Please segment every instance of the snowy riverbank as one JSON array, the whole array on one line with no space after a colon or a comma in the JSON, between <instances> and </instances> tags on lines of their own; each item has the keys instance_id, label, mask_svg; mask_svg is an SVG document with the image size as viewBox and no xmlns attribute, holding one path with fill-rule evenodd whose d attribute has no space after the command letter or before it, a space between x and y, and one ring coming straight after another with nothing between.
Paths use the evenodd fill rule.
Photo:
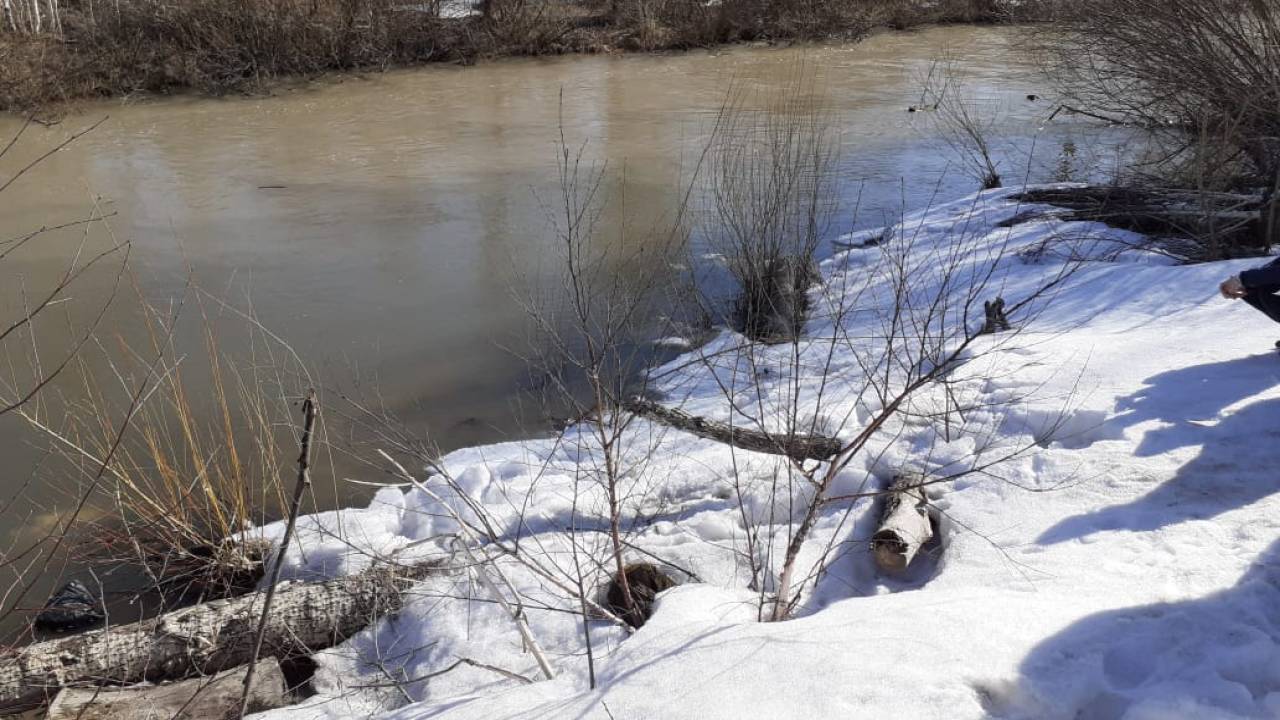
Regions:
<instances>
[{"instance_id":1,"label":"snowy riverbank","mask_svg":"<svg viewBox=\"0 0 1280 720\"><path fill-rule=\"evenodd\" d=\"M503 565L557 678L525 683L540 676L510 617L464 567L423 584L409 608L319 657L316 699L262 718L359 717L386 711L393 718L942 718L1277 718L1280 712L1280 356L1271 348L1280 330L1244 304L1220 299L1216 284L1249 261L1179 266L1137 247L1143 238L1098 225L1043 218L999 227L1036 209L1009 200L1010 191L991 191L909 216L880 242L840 253L823 263L825 286L814 291L816 311L794 364L788 346L754 350L746 367L740 337L728 333L654 374L666 401L701 415L728 419L729 401L822 416L818 424L848 440L881 408L864 392L868 368L856 349L875 342L893 298L875 279L886 256L910 258L914 292L939 293L946 283L989 272L980 301L999 293L1012 303L1061 274L1069 256L1087 259L1048 295L1034 323L1016 334L979 337L950 383L967 412L953 419L941 390L923 390L838 477L832 496L872 495L903 469L956 480L932 486L943 536L941 548L901 580L878 577L866 547L876 521L876 497L851 497L825 506L802 552L804 568L821 566L793 621L761 624L751 565L762 562L764 588L810 491L803 483L779 495L777 458L740 451L636 420L628 431L637 466L624 503L634 561L656 557L696 577L660 596L655 617L633 635L600 619L590 623L596 688L591 689L579 604L558 587L513 561ZM443 460L455 484L422 477L449 509L416 488L383 488L368 508L307 517L288 571L295 577L349 573L390 554L400 559L441 555L460 518L483 514L500 535L573 584L582 567L589 588L606 577L589 566L602 555L601 494L590 478L596 448L573 429L565 437L459 450ZM957 268L947 281L937 270L949 262Z\"/></svg>"}]
</instances>

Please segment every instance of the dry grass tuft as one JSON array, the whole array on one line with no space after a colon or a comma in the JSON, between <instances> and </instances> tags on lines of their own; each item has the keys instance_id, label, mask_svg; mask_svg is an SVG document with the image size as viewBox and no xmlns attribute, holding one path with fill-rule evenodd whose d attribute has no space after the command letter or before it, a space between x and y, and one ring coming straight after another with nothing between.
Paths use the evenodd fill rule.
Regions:
<instances>
[{"instance_id":1,"label":"dry grass tuft","mask_svg":"<svg viewBox=\"0 0 1280 720\"><path fill-rule=\"evenodd\" d=\"M305 374L290 354L272 346L273 338L255 337L250 356L233 362L220 347L216 318L208 317L204 303L197 300L205 357L182 353L176 336L184 322L181 308L163 311L139 300L147 332L142 342L117 335L82 352L74 361L75 384L60 388L61 401L24 407L19 414L31 427L51 438L67 474L67 492L72 497L87 494L98 512L79 514L72 559L91 565L126 565L143 569L149 584L170 598L226 596L252 589L261 576L268 543L250 531L280 517L284 506L280 479L288 477L296 450L290 414L297 393L289 389L306 386ZM130 392L147 378L147 391L139 397Z\"/></svg>"}]
</instances>

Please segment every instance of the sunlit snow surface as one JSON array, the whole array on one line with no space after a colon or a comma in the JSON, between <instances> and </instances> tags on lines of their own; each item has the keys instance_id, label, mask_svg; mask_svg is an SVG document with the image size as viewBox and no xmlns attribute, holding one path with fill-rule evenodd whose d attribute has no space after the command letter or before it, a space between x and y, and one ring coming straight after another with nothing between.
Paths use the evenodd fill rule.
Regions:
<instances>
[{"instance_id":1,"label":"sunlit snow surface","mask_svg":"<svg viewBox=\"0 0 1280 720\"><path fill-rule=\"evenodd\" d=\"M521 718L1042 718L1049 719L1280 718L1280 356L1271 347L1280 330L1251 308L1218 298L1216 284L1249 261L1180 266L1134 247L1143 238L1103 226L1046 218L1002 228L997 224L1033 210L998 189L906 217L884 244L841 252L824 263L825 286L814 291L816 308L839 307L857 287L860 312L846 313L837 329L822 310L806 329L804 367L829 369L825 387L814 373L786 384L787 346L763 352L753 367L766 407L783 407L792 391L810 416L821 392L820 414L849 438L877 408L859 395L862 368L846 354L829 355L831 337L871 337L889 299L873 280L886 248L905 241L922 269L962 242L973 268L1001 253L991 287L1013 302L1061 270L1066 255L1090 258L1056 293L1034 325L1013 339L982 338L961 373L967 402L984 401L958 433L919 418L894 425L840 476L834 495L878 490L902 467L938 474L966 466L980 450L1033 446L998 468L938 487L944 550L901 580L879 578L866 550L877 507L872 499L835 503L822 515L801 557L810 566L828 545L836 549L794 621L760 624L743 549L746 523L773 525L778 553L806 489L781 499L767 490L777 461L636 421L628 444L638 469L627 491L632 544L699 577L663 594L653 619L632 637L600 620L591 623L597 687L590 690L582 624L576 602L511 562L502 566L524 596L529 623L559 676L528 685L472 664L420 681L463 658L535 679L541 676L506 614L464 570L423 583L408 608L319 657L318 698L262 717ZM445 461L457 484L498 523L497 532L571 576L575 564L566 528L579 527L579 562L604 557L604 537L582 528L600 527L604 495L582 471L595 457L592 444L571 430L566 437L455 451ZM366 508L306 518L302 550L290 553L289 575L312 578L360 570L378 553L420 558L441 553L434 536L457 531L456 523L421 491L388 488ZM743 373L738 336L725 333L654 375L668 401L698 415L730 417L721 384ZM427 482L466 518L471 510L436 478ZM935 276L922 271L920 292L927 294ZM939 400L925 392L919 409Z\"/></svg>"}]
</instances>

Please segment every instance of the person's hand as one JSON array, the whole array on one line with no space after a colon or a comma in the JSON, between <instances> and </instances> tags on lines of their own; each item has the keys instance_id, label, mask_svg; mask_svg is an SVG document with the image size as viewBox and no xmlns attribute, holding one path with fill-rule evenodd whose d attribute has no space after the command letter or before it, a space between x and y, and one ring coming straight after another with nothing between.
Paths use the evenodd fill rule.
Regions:
<instances>
[{"instance_id":1,"label":"person's hand","mask_svg":"<svg viewBox=\"0 0 1280 720\"><path fill-rule=\"evenodd\" d=\"M1244 297L1248 292L1241 282L1238 276L1232 276L1220 285L1220 291L1223 297L1229 299L1239 299Z\"/></svg>"}]
</instances>

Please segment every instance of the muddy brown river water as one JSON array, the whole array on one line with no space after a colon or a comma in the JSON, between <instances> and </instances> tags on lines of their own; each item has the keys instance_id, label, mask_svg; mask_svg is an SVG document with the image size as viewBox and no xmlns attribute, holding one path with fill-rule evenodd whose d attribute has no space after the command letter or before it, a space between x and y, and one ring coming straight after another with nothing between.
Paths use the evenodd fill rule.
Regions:
<instances>
[{"instance_id":1,"label":"muddy brown river water","mask_svg":"<svg viewBox=\"0 0 1280 720\"><path fill-rule=\"evenodd\" d=\"M545 203L555 192L556 141L561 123L572 142L587 141L587 155L627 170L627 204L637 217L661 217L673 210L688 170L731 83L765 94L790 82L803 63L841 133L840 176L848 196L861 195L856 218L848 211L840 224L867 228L910 208L973 191L975 183L940 139L928 114L906 112L920 101L921 81L935 58L950 56L990 121L1006 178L1044 180L1105 166L1119 139L1088 121L1049 114L1046 84L1017 47L1017 29L951 27L878 35L856 45L780 49L743 47L675 55L599 56L493 62L474 67L432 67L323 81L256 98L181 99L88 104L53 128L31 127L0 164L5 177L77 129L108 115L107 121L0 194L0 227L4 238L82 217L98 202L116 240L132 242L132 266L143 295L160 305L182 295L189 278L238 307L251 307L262 324L284 338L328 382L372 388L401 419L445 450L530 432L515 421L510 399L525 375L525 363L504 349L528 321L511 297L514 278L547 264L551 239ZM11 320L22 309L22 295L55 282L82 237L79 227L52 233L0 262L0 314ZM39 462L41 445L21 422L0 417L1 490L25 481ZM42 527L39 519L68 502L39 477L26 493L35 510L3 515L5 534L29 535ZM115 275L105 269L85 277L62 312L82 324ZM358 500L365 488L319 482L315 502L320 508ZM138 314L116 308L106 319L111 332L141 337ZM222 350L232 356L250 353L245 334L228 332ZM29 351L9 348L6 373L22 375ZM1 118L0 137L11 137L21 125L17 118ZM198 354L199 333L184 333L177 339ZM41 331L57 336L57 314L49 314ZM206 399L194 398L196 412L209 412Z\"/></svg>"}]
</instances>

